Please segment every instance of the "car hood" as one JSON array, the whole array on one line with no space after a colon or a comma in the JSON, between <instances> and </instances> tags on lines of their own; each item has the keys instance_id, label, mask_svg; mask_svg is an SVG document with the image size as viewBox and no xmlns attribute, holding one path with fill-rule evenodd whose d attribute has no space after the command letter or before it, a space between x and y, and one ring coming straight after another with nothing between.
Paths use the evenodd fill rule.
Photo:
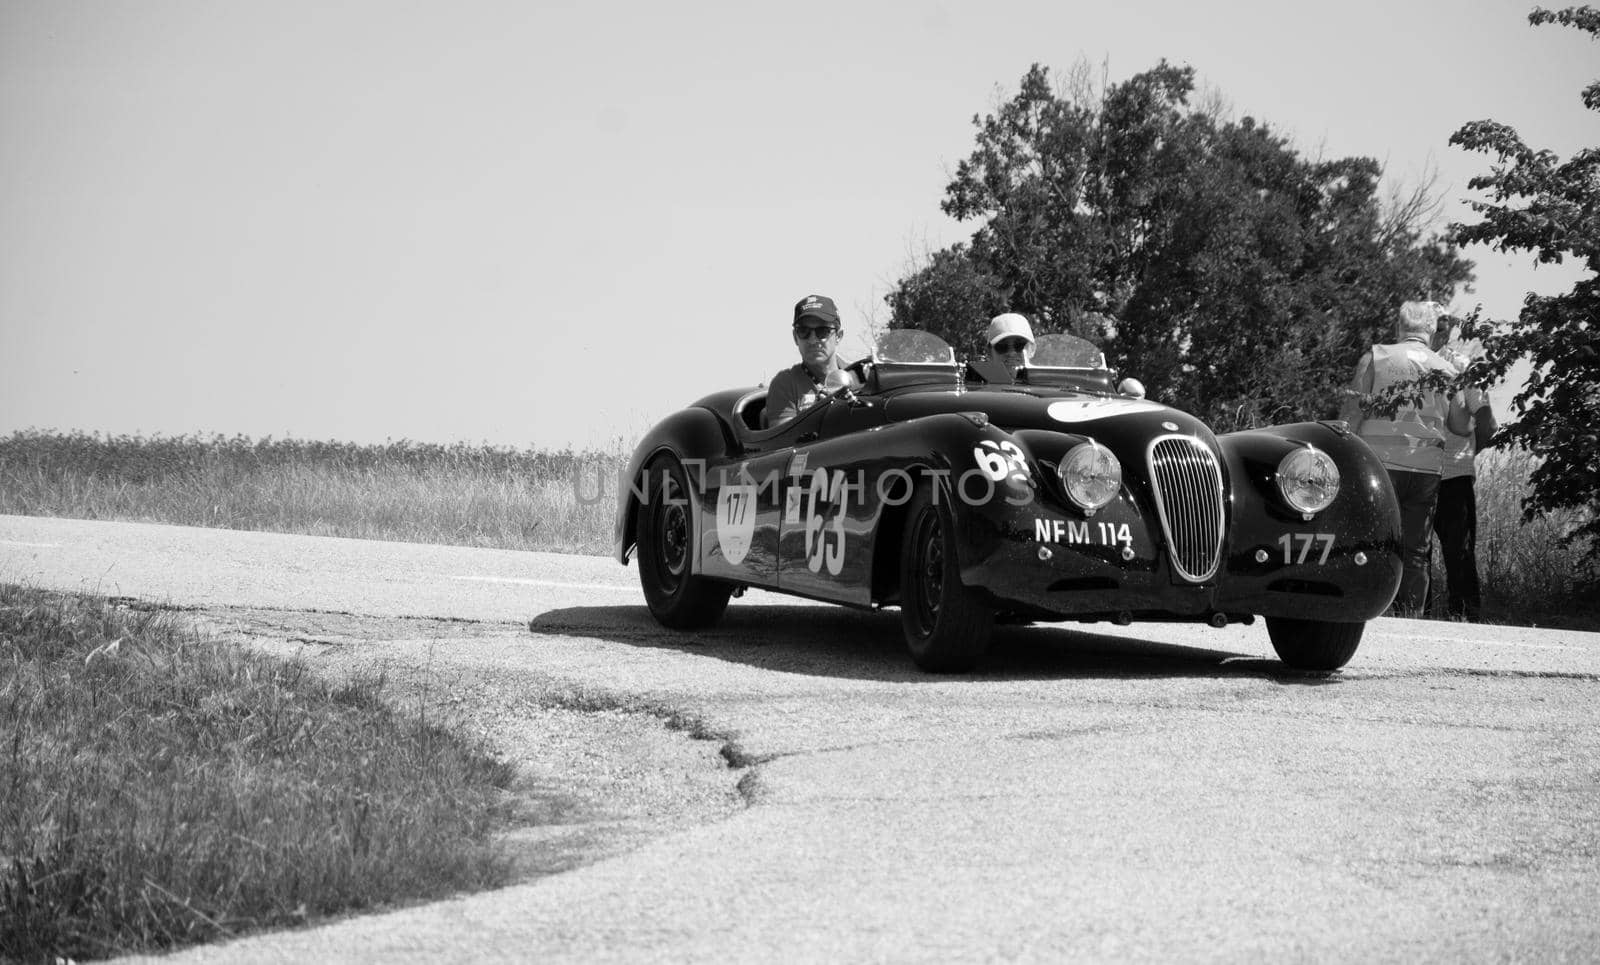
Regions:
<instances>
[{"instance_id":1,"label":"car hood","mask_svg":"<svg viewBox=\"0 0 1600 965\"><path fill-rule=\"evenodd\" d=\"M916 391L899 394L885 401L884 416L889 422L900 422L943 413L983 412L992 424L1009 431L1042 430L1089 436L1099 439L1147 439L1156 435L1178 433L1212 440L1212 433L1201 421L1179 410L1147 400L1043 390L1030 392L980 389L964 391Z\"/></svg>"}]
</instances>

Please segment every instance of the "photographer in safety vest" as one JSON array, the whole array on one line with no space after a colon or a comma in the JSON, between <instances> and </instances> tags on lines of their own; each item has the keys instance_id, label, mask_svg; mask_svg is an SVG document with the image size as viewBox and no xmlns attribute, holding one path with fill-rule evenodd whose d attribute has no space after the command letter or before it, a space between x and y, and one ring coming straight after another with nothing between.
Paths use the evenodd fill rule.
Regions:
<instances>
[{"instance_id":1,"label":"photographer in safety vest","mask_svg":"<svg viewBox=\"0 0 1600 965\"><path fill-rule=\"evenodd\" d=\"M1400 616L1419 616L1428 593L1430 545L1441 480L1447 427L1465 436L1471 429L1465 413L1443 393L1427 392L1419 404L1402 403L1392 417L1365 414L1360 405L1360 397L1378 394L1395 385L1412 382L1434 371L1453 376L1459 368L1430 348L1430 342L1444 317L1435 302L1407 301L1399 309L1396 327L1397 343L1376 345L1359 360L1342 416L1377 455L1388 472L1401 512L1403 574L1393 611Z\"/></svg>"}]
</instances>

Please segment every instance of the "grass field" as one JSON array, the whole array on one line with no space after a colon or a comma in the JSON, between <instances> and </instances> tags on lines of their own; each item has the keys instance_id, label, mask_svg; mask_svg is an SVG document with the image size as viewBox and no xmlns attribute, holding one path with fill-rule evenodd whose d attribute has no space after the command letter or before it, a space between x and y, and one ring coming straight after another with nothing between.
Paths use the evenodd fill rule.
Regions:
<instances>
[{"instance_id":1,"label":"grass field","mask_svg":"<svg viewBox=\"0 0 1600 965\"><path fill-rule=\"evenodd\" d=\"M327 915L499 885L510 872L491 836L509 817L505 794L513 771L485 748L390 707L378 677L331 682L312 675L303 664L272 659L200 637L167 614L116 609L103 599L0 585L0 733L5 736L0 794L0 960L46 962L152 951L322 918Z\"/></svg>"},{"instance_id":2,"label":"grass field","mask_svg":"<svg viewBox=\"0 0 1600 965\"><path fill-rule=\"evenodd\" d=\"M610 452L538 451L402 442L368 445L229 437L120 437L22 432L0 439L0 513L148 522L401 541L591 554L609 553L617 477L627 460L620 443Z\"/></svg>"}]
</instances>

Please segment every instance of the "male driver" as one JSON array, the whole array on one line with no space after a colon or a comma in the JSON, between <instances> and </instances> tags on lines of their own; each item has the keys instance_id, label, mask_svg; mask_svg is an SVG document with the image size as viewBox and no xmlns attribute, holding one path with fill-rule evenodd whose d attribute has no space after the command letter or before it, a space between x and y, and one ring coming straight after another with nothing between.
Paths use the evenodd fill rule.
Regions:
<instances>
[{"instance_id":1,"label":"male driver","mask_svg":"<svg viewBox=\"0 0 1600 965\"><path fill-rule=\"evenodd\" d=\"M841 370L843 363L835 354L842 332L839 314L832 299L825 296L808 295L794 306L793 337L802 362L778 372L770 382L764 417L768 426L776 426L788 421L818 400L830 372Z\"/></svg>"},{"instance_id":2,"label":"male driver","mask_svg":"<svg viewBox=\"0 0 1600 965\"><path fill-rule=\"evenodd\" d=\"M1013 377L1031 360L1035 347L1035 342L1030 323L1025 316L1015 313L1005 313L992 318L984 336L985 343L990 347L992 358L999 359L1007 366Z\"/></svg>"},{"instance_id":3,"label":"male driver","mask_svg":"<svg viewBox=\"0 0 1600 965\"><path fill-rule=\"evenodd\" d=\"M1396 343L1375 345L1360 359L1341 415L1378 456L1389 475L1401 513L1403 575L1394 605L1398 616L1418 616L1427 598L1433 520L1440 488L1447 418L1465 432L1464 414L1440 393L1426 393L1420 405L1401 403L1393 417L1366 416L1358 404L1360 395L1380 393L1391 386L1413 381L1433 371L1454 375L1458 368L1430 348L1430 340L1437 328L1439 309L1433 302L1409 301L1401 305L1396 320Z\"/></svg>"}]
</instances>

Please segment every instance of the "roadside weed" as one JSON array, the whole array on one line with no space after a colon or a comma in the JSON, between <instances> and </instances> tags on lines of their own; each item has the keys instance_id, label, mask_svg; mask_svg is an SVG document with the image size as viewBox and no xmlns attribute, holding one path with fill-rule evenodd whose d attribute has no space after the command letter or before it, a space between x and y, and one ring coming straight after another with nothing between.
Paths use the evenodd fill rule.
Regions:
<instances>
[{"instance_id":1,"label":"roadside weed","mask_svg":"<svg viewBox=\"0 0 1600 965\"><path fill-rule=\"evenodd\" d=\"M273 659L197 635L166 613L122 610L98 598L0 584L0 734L5 734L4 777L0 779L0 960L80 959L163 949L365 908L499 885L508 879L509 865L490 840L505 820L512 769L481 746L394 710L383 701L381 677L323 682L299 662Z\"/></svg>"}]
</instances>

